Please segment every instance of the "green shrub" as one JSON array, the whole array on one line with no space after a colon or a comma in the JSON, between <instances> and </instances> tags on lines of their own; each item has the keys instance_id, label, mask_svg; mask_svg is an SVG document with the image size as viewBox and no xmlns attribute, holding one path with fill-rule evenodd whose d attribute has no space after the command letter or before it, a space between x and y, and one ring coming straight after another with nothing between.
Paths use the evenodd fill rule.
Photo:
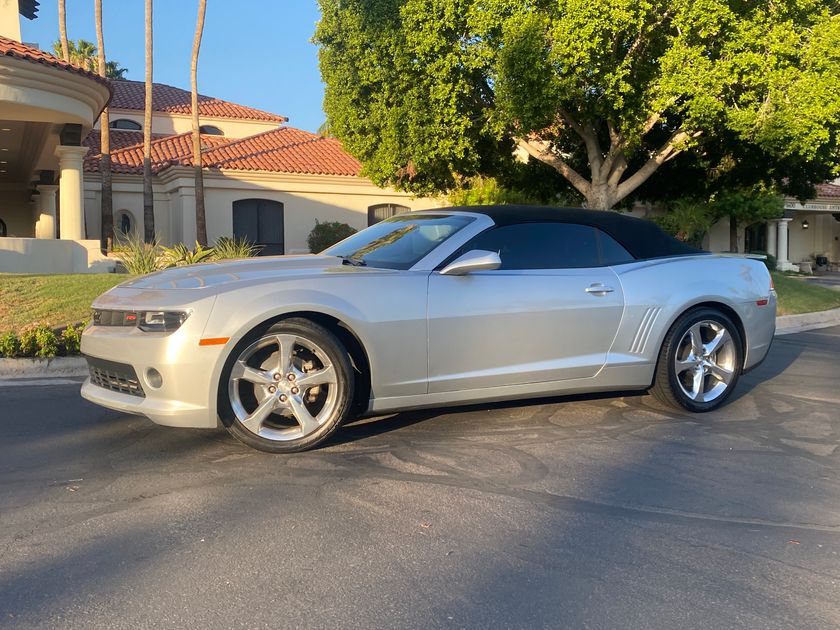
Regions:
<instances>
[{"instance_id":1,"label":"green shrub","mask_svg":"<svg viewBox=\"0 0 840 630\"><path fill-rule=\"evenodd\" d=\"M19 338L19 356L24 357L34 357L38 349L38 343L36 335L37 326L27 326L21 330Z\"/></svg>"},{"instance_id":2,"label":"green shrub","mask_svg":"<svg viewBox=\"0 0 840 630\"><path fill-rule=\"evenodd\" d=\"M45 325L39 325L35 330L35 340L37 346L35 356L41 358L48 358L56 356L58 349L58 339L52 329Z\"/></svg>"},{"instance_id":3,"label":"green shrub","mask_svg":"<svg viewBox=\"0 0 840 630\"><path fill-rule=\"evenodd\" d=\"M180 266L190 265L211 260L214 255L214 248L206 248L197 243L195 249L191 249L181 242L171 247L161 247L158 261L158 268L162 269Z\"/></svg>"},{"instance_id":4,"label":"green shrub","mask_svg":"<svg viewBox=\"0 0 840 630\"><path fill-rule=\"evenodd\" d=\"M61 342L67 355L75 355L80 352L81 335L84 328L84 323L78 327L69 324L61 333Z\"/></svg>"},{"instance_id":5,"label":"green shrub","mask_svg":"<svg viewBox=\"0 0 840 630\"><path fill-rule=\"evenodd\" d=\"M448 201L453 206L498 205L545 205L545 202L536 196L524 191L503 186L496 178L490 177L476 176L468 178L456 188L448 193Z\"/></svg>"},{"instance_id":6,"label":"green shrub","mask_svg":"<svg viewBox=\"0 0 840 630\"><path fill-rule=\"evenodd\" d=\"M115 254L126 269L128 273L135 275L142 275L154 272L160 268L158 262L161 252L161 248L156 237L152 243L146 244L137 232L129 235L118 237Z\"/></svg>"},{"instance_id":7,"label":"green shrub","mask_svg":"<svg viewBox=\"0 0 840 630\"><path fill-rule=\"evenodd\" d=\"M347 224L339 222L327 222L321 223L316 220L316 224L308 236L308 244L310 252L315 253L319 253L338 242L356 233L358 231Z\"/></svg>"},{"instance_id":8,"label":"green shrub","mask_svg":"<svg viewBox=\"0 0 840 630\"><path fill-rule=\"evenodd\" d=\"M17 336L14 332L7 332L0 336L0 355L9 358L17 357L20 352L20 342Z\"/></svg>"},{"instance_id":9,"label":"green shrub","mask_svg":"<svg viewBox=\"0 0 840 630\"><path fill-rule=\"evenodd\" d=\"M214 254L212 259L219 260L237 259L253 257L258 254L261 248L244 238L240 239L223 236L216 240L213 247Z\"/></svg>"}]
</instances>

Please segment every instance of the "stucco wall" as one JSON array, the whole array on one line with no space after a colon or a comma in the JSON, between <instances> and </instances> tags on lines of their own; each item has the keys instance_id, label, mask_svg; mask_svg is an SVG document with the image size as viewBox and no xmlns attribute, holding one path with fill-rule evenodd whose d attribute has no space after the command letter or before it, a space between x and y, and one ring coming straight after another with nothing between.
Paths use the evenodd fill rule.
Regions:
<instances>
[{"instance_id":1,"label":"stucco wall","mask_svg":"<svg viewBox=\"0 0 840 630\"><path fill-rule=\"evenodd\" d=\"M84 240L80 241L24 238L0 238L0 273L52 274L111 272L115 267L115 262L104 257L99 253L99 240Z\"/></svg>"},{"instance_id":2,"label":"stucco wall","mask_svg":"<svg viewBox=\"0 0 840 630\"><path fill-rule=\"evenodd\" d=\"M208 238L211 242L220 236L232 236L232 211L234 201L253 198L270 199L284 204L284 236L286 253L308 253L307 238L316 221L341 221L359 230L367 227L367 210L369 206L382 203L395 203L416 210L438 207L440 203L433 199L414 198L408 194L382 189L358 178L299 176L236 173L227 175L209 174L205 176L205 198ZM155 185L156 231L165 245L185 241L191 245L195 237L195 204L192 171L185 169L179 174L169 174ZM137 229L142 230L142 179L126 177L114 181L114 217L122 210L129 210L136 221ZM98 236L100 221L100 185L97 177L92 175L87 178L85 199L89 236Z\"/></svg>"},{"instance_id":3,"label":"stucco wall","mask_svg":"<svg viewBox=\"0 0 840 630\"><path fill-rule=\"evenodd\" d=\"M34 222L33 207L29 201L30 191L17 188L3 187L0 191L0 218L5 222L7 229L7 236L12 237L34 237Z\"/></svg>"},{"instance_id":4,"label":"stucco wall","mask_svg":"<svg viewBox=\"0 0 840 630\"><path fill-rule=\"evenodd\" d=\"M200 117L200 125L212 125L221 129L226 137L235 138L242 138L273 129L280 125L276 122L235 120L219 118ZM185 115L159 114L153 116L152 129L154 134L178 134L192 131L191 117ZM135 110L126 110L112 109L109 113L111 122L118 119L126 119L134 121L143 126L144 120L143 113ZM96 129L101 125L97 120Z\"/></svg>"}]
</instances>

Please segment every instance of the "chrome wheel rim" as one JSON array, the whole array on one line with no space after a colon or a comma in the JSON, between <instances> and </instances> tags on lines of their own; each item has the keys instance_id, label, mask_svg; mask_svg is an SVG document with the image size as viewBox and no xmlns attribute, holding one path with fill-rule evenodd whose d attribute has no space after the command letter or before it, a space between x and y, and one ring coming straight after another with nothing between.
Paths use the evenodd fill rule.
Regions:
<instances>
[{"instance_id":1,"label":"chrome wheel rim","mask_svg":"<svg viewBox=\"0 0 840 630\"><path fill-rule=\"evenodd\" d=\"M336 369L324 349L311 340L298 334L267 334L246 348L232 365L228 388L230 401L237 422L254 435L274 441L287 441L301 439L319 430L335 411L338 400L338 378Z\"/></svg>"},{"instance_id":2,"label":"chrome wheel rim","mask_svg":"<svg viewBox=\"0 0 840 630\"><path fill-rule=\"evenodd\" d=\"M709 319L694 324L685 332L678 345L674 360L674 367L677 382L683 394L695 402L711 402L723 395L729 387L735 375L737 359L736 345L729 330L721 323Z\"/></svg>"}]
</instances>

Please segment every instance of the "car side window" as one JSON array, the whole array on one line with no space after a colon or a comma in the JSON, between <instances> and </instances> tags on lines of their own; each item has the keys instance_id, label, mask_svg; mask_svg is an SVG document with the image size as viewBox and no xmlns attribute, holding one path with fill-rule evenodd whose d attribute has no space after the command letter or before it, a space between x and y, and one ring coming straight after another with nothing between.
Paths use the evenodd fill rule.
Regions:
<instances>
[{"instance_id":1,"label":"car side window","mask_svg":"<svg viewBox=\"0 0 840 630\"><path fill-rule=\"evenodd\" d=\"M460 251L464 252L477 249L498 252L502 262L501 270L583 268L600 266L598 243L595 227L575 224L555 222L547 223L525 223L502 226L490 229L478 235Z\"/></svg>"},{"instance_id":2,"label":"car side window","mask_svg":"<svg viewBox=\"0 0 840 630\"><path fill-rule=\"evenodd\" d=\"M624 247L608 234L600 230L596 229L600 245L601 265L615 265L630 262L635 259Z\"/></svg>"}]
</instances>

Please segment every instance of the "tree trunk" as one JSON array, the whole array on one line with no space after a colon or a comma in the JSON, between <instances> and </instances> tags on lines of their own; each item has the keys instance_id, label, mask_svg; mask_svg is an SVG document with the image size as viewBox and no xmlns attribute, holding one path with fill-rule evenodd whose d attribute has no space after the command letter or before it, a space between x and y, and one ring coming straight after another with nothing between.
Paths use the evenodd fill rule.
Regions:
<instances>
[{"instance_id":1,"label":"tree trunk","mask_svg":"<svg viewBox=\"0 0 840 630\"><path fill-rule=\"evenodd\" d=\"M736 218L731 214L729 217L730 247L730 252L734 253L738 253L739 249L738 244L738 222Z\"/></svg>"},{"instance_id":2,"label":"tree trunk","mask_svg":"<svg viewBox=\"0 0 840 630\"><path fill-rule=\"evenodd\" d=\"M70 63L70 56L69 45L67 36L66 21L66 11L65 0L58 0L59 37L64 61Z\"/></svg>"},{"instance_id":3,"label":"tree trunk","mask_svg":"<svg viewBox=\"0 0 840 630\"><path fill-rule=\"evenodd\" d=\"M109 111L107 107L103 110L100 120L100 140L101 152L100 163L101 185L101 218L100 247L103 252L107 252L114 234L113 222L112 179L110 153L110 130ZM100 77L106 77L106 64L102 12L102 0L95 0L95 15L98 55L98 73Z\"/></svg>"},{"instance_id":4,"label":"tree trunk","mask_svg":"<svg viewBox=\"0 0 840 630\"><path fill-rule=\"evenodd\" d=\"M202 246L207 246L206 214L205 209L203 175L201 150L200 123L198 105L197 72L200 48L204 25L206 6L206 0L199 0L198 15L192 52L191 69L191 104L193 157L195 172L195 201L196 223L196 242Z\"/></svg>"},{"instance_id":5,"label":"tree trunk","mask_svg":"<svg viewBox=\"0 0 840 630\"><path fill-rule=\"evenodd\" d=\"M154 211L151 158L152 123L153 105L153 49L152 26L152 8L153 0L145 0L145 95L144 118L144 171L143 194L144 220L144 242L151 243L155 238Z\"/></svg>"}]
</instances>

